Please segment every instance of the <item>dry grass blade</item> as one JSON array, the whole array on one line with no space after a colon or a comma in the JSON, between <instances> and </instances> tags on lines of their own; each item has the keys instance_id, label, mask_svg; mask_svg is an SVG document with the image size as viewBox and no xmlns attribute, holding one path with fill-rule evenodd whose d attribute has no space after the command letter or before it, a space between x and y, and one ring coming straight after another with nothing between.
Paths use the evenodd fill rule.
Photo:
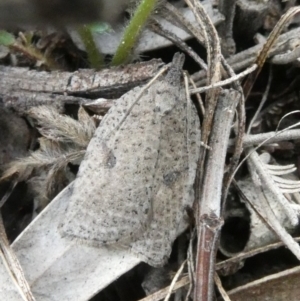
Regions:
<instances>
[{"instance_id":1,"label":"dry grass blade","mask_svg":"<svg viewBox=\"0 0 300 301\"><path fill-rule=\"evenodd\" d=\"M174 34L171 32L162 27L162 25L154 19L152 18L151 22L148 27L152 31L164 37L174 43L180 49L184 52L188 54L191 58L193 58L195 62L199 64L200 67L204 69L206 68L206 64L205 63L194 50L190 47L182 40Z\"/></svg>"},{"instance_id":2,"label":"dry grass blade","mask_svg":"<svg viewBox=\"0 0 300 301\"><path fill-rule=\"evenodd\" d=\"M241 253L235 256L220 262L216 264L216 270L219 271L226 271L228 266L234 265L238 263L243 262L245 259L250 258L258 254L259 254L282 247L285 244L282 242L278 242L254 249L250 251L244 252ZM294 240L298 242L300 242L300 237L295 237ZM235 181L234 184L235 188L239 190L238 185Z\"/></svg>"},{"instance_id":3,"label":"dry grass blade","mask_svg":"<svg viewBox=\"0 0 300 301\"><path fill-rule=\"evenodd\" d=\"M254 65L248 68L239 74L233 76L224 80L218 82L214 84L212 84L208 86L201 87L193 89L190 90L190 93L193 94L198 93L202 93L208 90L215 88L221 87L232 83L237 81L256 70L257 66L255 63Z\"/></svg>"},{"instance_id":4,"label":"dry grass blade","mask_svg":"<svg viewBox=\"0 0 300 301\"><path fill-rule=\"evenodd\" d=\"M221 205L221 194L227 141L225 137L229 137L229 133L235 107L239 98L237 91L223 91L219 88L213 88L206 93L205 104L205 113L202 125L202 142L212 148L208 155L206 147L200 150L200 156L196 181L195 199L199 207L197 217L198 243L197 247L196 274L194 296L194 300L212 300L213 296L213 284L214 266L216 247L218 239L218 235L222 223L220 219ZM193 12L203 33L207 55L208 68L207 73L207 85L213 85L218 83L221 79L221 67L222 57L220 43L218 35L213 25L199 1L194 1L186 0L186 2ZM206 248L207 242L211 248ZM231 104L227 103L230 97ZM218 144L217 141L224 141ZM218 164L215 163L218 157ZM219 124L223 124L221 129ZM231 71L230 66L227 70Z\"/></svg>"},{"instance_id":5,"label":"dry grass blade","mask_svg":"<svg viewBox=\"0 0 300 301\"><path fill-rule=\"evenodd\" d=\"M224 301L231 301L229 296L227 294L224 288L223 288L221 280L217 273L215 273L214 277L215 283Z\"/></svg>"},{"instance_id":6,"label":"dry grass blade","mask_svg":"<svg viewBox=\"0 0 300 301\"><path fill-rule=\"evenodd\" d=\"M168 293L165 298L164 301L169 301L171 295L175 285L183 270L185 266L186 262L186 259L181 265L179 269L176 273L176 274L173 279L170 285Z\"/></svg>"},{"instance_id":7,"label":"dry grass blade","mask_svg":"<svg viewBox=\"0 0 300 301\"><path fill-rule=\"evenodd\" d=\"M165 4L164 2L164 7L167 11L167 12L173 16L175 20L176 20L183 26L186 31L196 38L201 45L205 45L205 43L202 31L197 28L191 23L185 17L176 7L171 4L167 2ZM204 70L207 70L207 66L204 66Z\"/></svg>"},{"instance_id":8,"label":"dry grass blade","mask_svg":"<svg viewBox=\"0 0 300 301\"><path fill-rule=\"evenodd\" d=\"M299 266L293 268L276 273L262 278L238 287L228 292L228 294L232 301L237 301L244 300L242 301L265 300L281 301L285 300L294 301L298 301L300 293L299 288L299 280L300 270Z\"/></svg>"},{"instance_id":9,"label":"dry grass blade","mask_svg":"<svg viewBox=\"0 0 300 301\"><path fill-rule=\"evenodd\" d=\"M158 301L163 299L168 293L170 289L170 286L167 287L162 289L156 292L155 293L144 298L139 300L140 301ZM189 277L187 276L185 276L176 283L175 284L172 292L174 292L179 289L189 284Z\"/></svg>"},{"instance_id":10,"label":"dry grass blade","mask_svg":"<svg viewBox=\"0 0 300 301\"><path fill-rule=\"evenodd\" d=\"M7 239L5 231L1 214L0 215L0 256L3 260L3 262L8 272L16 286L21 296L24 301L36 301L32 293L22 270L22 268L17 258L11 248Z\"/></svg>"},{"instance_id":11,"label":"dry grass blade","mask_svg":"<svg viewBox=\"0 0 300 301\"><path fill-rule=\"evenodd\" d=\"M254 73L250 74L244 84L244 90L245 100L248 97L256 79L260 72L266 60L271 49L275 44L281 32L285 26L290 20L292 18L298 13L300 12L300 7L298 6L299 7L294 7L289 9L280 19L270 34L264 46L260 52L256 60L256 65L257 63L258 67Z\"/></svg>"},{"instance_id":12,"label":"dry grass blade","mask_svg":"<svg viewBox=\"0 0 300 301\"><path fill-rule=\"evenodd\" d=\"M203 34L205 42L205 46L207 51L207 60L208 64L207 77L207 85L211 85L216 83L220 81L221 77L221 50L219 38L216 30L210 19L202 6L199 1L194 1L186 0L187 4L193 12L197 20ZM219 92L219 89L212 89L207 92L206 98L206 114L205 114L202 126L202 140L204 144L207 144L210 131L211 131L211 125L214 111Z\"/></svg>"}]
</instances>

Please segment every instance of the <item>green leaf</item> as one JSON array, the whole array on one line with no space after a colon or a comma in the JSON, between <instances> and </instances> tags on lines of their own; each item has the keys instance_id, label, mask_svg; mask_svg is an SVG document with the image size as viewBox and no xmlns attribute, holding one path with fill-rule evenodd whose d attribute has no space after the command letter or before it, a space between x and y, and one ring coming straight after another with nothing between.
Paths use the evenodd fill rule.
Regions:
<instances>
[{"instance_id":1,"label":"green leaf","mask_svg":"<svg viewBox=\"0 0 300 301\"><path fill-rule=\"evenodd\" d=\"M80 36L81 39L84 44L88 57L89 62L92 68L98 70L104 67L104 58L102 54L99 51L95 43L93 36L92 31L89 26L84 25L79 27L77 31Z\"/></svg>"},{"instance_id":2,"label":"green leaf","mask_svg":"<svg viewBox=\"0 0 300 301\"><path fill-rule=\"evenodd\" d=\"M87 25L88 28L94 33L100 34L111 31L111 26L107 23L103 23L104 22L100 23L95 23Z\"/></svg>"},{"instance_id":3,"label":"green leaf","mask_svg":"<svg viewBox=\"0 0 300 301\"><path fill-rule=\"evenodd\" d=\"M0 45L7 46L8 46L14 43L15 41L15 37L11 34L6 31L2 30L0 30Z\"/></svg>"},{"instance_id":4,"label":"green leaf","mask_svg":"<svg viewBox=\"0 0 300 301\"><path fill-rule=\"evenodd\" d=\"M152 13L157 4L158 0L141 0L140 4L139 4L134 13L130 21L130 22L126 28L121 41L113 58L111 65L116 66L121 65L126 63L130 60L133 50L146 23L148 19Z\"/></svg>"}]
</instances>

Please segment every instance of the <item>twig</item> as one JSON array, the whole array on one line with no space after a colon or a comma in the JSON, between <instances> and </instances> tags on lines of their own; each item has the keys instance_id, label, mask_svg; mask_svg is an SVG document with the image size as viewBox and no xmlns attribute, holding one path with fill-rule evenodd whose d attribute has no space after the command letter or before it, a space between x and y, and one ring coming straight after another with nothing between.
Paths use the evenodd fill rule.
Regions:
<instances>
[{"instance_id":1,"label":"twig","mask_svg":"<svg viewBox=\"0 0 300 301\"><path fill-rule=\"evenodd\" d=\"M201 68L205 69L207 66L206 64L192 48L188 47L186 43L179 38L173 33L167 30L160 25L156 20L152 18L150 23L148 27L150 30L166 38L174 43L180 49L184 52L186 52L190 57L194 59L194 61L198 63Z\"/></svg>"},{"instance_id":2,"label":"twig","mask_svg":"<svg viewBox=\"0 0 300 301\"><path fill-rule=\"evenodd\" d=\"M257 67L257 65L255 63L254 65L248 68L242 72L234 76L227 79L223 80L211 85L198 88L194 89L191 89L190 92L192 94L198 93L202 93L208 90L215 88L224 86L232 83L244 77L254 71Z\"/></svg>"},{"instance_id":3,"label":"twig","mask_svg":"<svg viewBox=\"0 0 300 301\"><path fill-rule=\"evenodd\" d=\"M237 126L235 131L236 137L234 149L227 172L224 178L223 185L222 202L224 211L225 207L228 191L236 169L238 165L243 149L242 143L245 131L246 118L245 105L245 100L242 87L238 80L232 84L233 88L240 93L240 99L237 105L237 123L236 121ZM231 67L223 57L222 62L223 66L229 75L229 76L233 77L235 74Z\"/></svg>"},{"instance_id":4,"label":"twig","mask_svg":"<svg viewBox=\"0 0 300 301\"><path fill-rule=\"evenodd\" d=\"M236 256L216 264L216 270L220 270L231 264L242 261L242 260L253 256L276 248L281 247L284 245L282 242L278 242L267 246L265 247L258 248L245 253L242 253ZM170 286L167 287L162 289L158 291L151 295L139 300L140 301L158 301L164 298L168 292L170 287ZM176 283L173 289L173 292L191 283L188 276L184 276L183 278ZM300 241L300 237L294 239L297 241Z\"/></svg>"},{"instance_id":5,"label":"twig","mask_svg":"<svg viewBox=\"0 0 300 301\"><path fill-rule=\"evenodd\" d=\"M74 72L40 72L23 68L17 68L0 66L0 97L5 106L22 113L32 107L42 105L54 105L62 111L64 104L75 104L79 105L94 102L94 99L99 97L118 98L123 94L131 89L148 81L156 74L163 65L162 60L151 60L151 61L128 65L125 67L117 67L103 70L96 72L92 70L81 70Z\"/></svg>"},{"instance_id":6,"label":"twig","mask_svg":"<svg viewBox=\"0 0 300 301\"><path fill-rule=\"evenodd\" d=\"M186 263L186 259L181 265L179 269L176 273L176 274L173 279L169 287L169 289L168 293L165 298L164 301L169 301L171 295L175 285L177 281L183 270Z\"/></svg>"},{"instance_id":7,"label":"twig","mask_svg":"<svg viewBox=\"0 0 300 301\"><path fill-rule=\"evenodd\" d=\"M229 296L227 294L223 287L220 279L217 273L215 273L214 278L216 285L224 301L231 301Z\"/></svg>"},{"instance_id":8,"label":"twig","mask_svg":"<svg viewBox=\"0 0 300 301\"><path fill-rule=\"evenodd\" d=\"M158 301L162 299L168 294L170 286L167 287L156 292L155 293L144 298L139 300L140 301ZM185 276L177 282L174 286L173 288L173 292L189 284L189 277L187 276Z\"/></svg>"},{"instance_id":9,"label":"twig","mask_svg":"<svg viewBox=\"0 0 300 301\"><path fill-rule=\"evenodd\" d=\"M205 42L202 31L187 20L178 9L169 3L165 1L164 5L165 9L184 27L186 31L196 38L200 44L204 46L205 44ZM207 65L204 69L206 71L207 69Z\"/></svg>"},{"instance_id":10,"label":"twig","mask_svg":"<svg viewBox=\"0 0 300 301\"><path fill-rule=\"evenodd\" d=\"M236 54L229 58L228 59L228 63L236 73L237 72L244 69L254 64L258 53L260 52L263 47L263 44L259 44L246 50ZM300 28L295 28L286 33L280 35L277 42L270 51L269 56L270 57L281 53L284 49L282 49L282 44L285 44L289 40L294 38L298 39L300 32ZM197 86L201 86L205 85L206 78L206 71L202 70L197 72L192 75L193 80L196 82Z\"/></svg>"},{"instance_id":11,"label":"twig","mask_svg":"<svg viewBox=\"0 0 300 301\"><path fill-rule=\"evenodd\" d=\"M226 269L226 266L229 266L233 264L238 263L246 259L262 253L265 252L284 246L284 245L283 241L271 244L270 244L266 246L258 248L245 252L243 252L237 255L226 260L220 262L216 264L216 270L218 271L224 269ZM300 237L295 237L294 240L298 242L300 242ZM237 186L236 182L234 182L235 187Z\"/></svg>"},{"instance_id":12,"label":"twig","mask_svg":"<svg viewBox=\"0 0 300 301\"><path fill-rule=\"evenodd\" d=\"M202 126L202 140L204 144L208 144L213 149L208 152L206 148L201 148L196 180L195 200L198 207L197 216L197 229L198 237L196 263L196 274L194 294L194 300L200 301L210 301L213 297L213 282L215 255L219 232L222 221L220 220L221 204L221 193L223 177L223 173L228 140L223 138L229 136L230 128L236 103L235 101L230 101L235 105L232 108L225 99L231 93L219 91L222 89L218 88L209 90L206 95L206 101L205 114ZM221 56L220 42L216 30L199 1L194 1L186 0L186 2L193 12L204 35L208 66L207 75L207 84L210 85L219 82L221 78ZM216 151L217 145L217 141L224 141L223 145ZM218 134L222 131L222 139ZM213 199L211 193L215 194ZM230 126L226 126L229 121ZM218 159L214 156L218 154ZM222 123L222 129L219 128Z\"/></svg>"},{"instance_id":13,"label":"twig","mask_svg":"<svg viewBox=\"0 0 300 301\"><path fill-rule=\"evenodd\" d=\"M190 297L192 291L195 278L195 269L194 262L193 245L194 239L196 235L196 229L193 229L191 232L191 236L190 238L187 256L188 271L189 275L190 282L189 284L189 288L185 298L185 301L188 301Z\"/></svg>"},{"instance_id":14,"label":"twig","mask_svg":"<svg viewBox=\"0 0 300 301\"><path fill-rule=\"evenodd\" d=\"M199 104L202 116L203 117L205 113L205 109L202 98L201 97L200 93L195 93ZM191 84L195 90L197 88L195 84L195 83L191 77L189 77L189 82L190 80Z\"/></svg>"},{"instance_id":15,"label":"twig","mask_svg":"<svg viewBox=\"0 0 300 301\"><path fill-rule=\"evenodd\" d=\"M254 73L250 74L244 84L244 89L245 99L247 99L256 79L258 76L271 50L271 49L275 44L281 32L285 26L288 21L296 14L300 11L300 7L298 6L299 7L294 7L288 10L280 19L270 34L267 40L259 54L256 60L256 65L257 63L258 67Z\"/></svg>"},{"instance_id":16,"label":"twig","mask_svg":"<svg viewBox=\"0 0 300 301\"><path fill-rule=\"evenodd\" d=\"M205 45L207 52L207 60L208 64L207 77L207 83L208 85L217 83L221 78L221 65L220 61L221 57L221 52L220 43L217 32L202 6L198 1L185 0L187 4L190 8L194 14L197 21L204 37ZM206 105L205 109L206 113L202 125L202 137L201 137L203 144L207 145L208 139L211 129L214 112L218 96L220 89L210 89L206 95ZM202 171L206 152L206 148L201 148L200 153L198 169ZM197 187L202 181L202 172L197 177L198 179L196 185ZM197 191L196 192L196 199L198 198Z\"/></svg>"},{"instance_id":17,"label":"twig","mask_svg":"<svg viewBox=\"0 0 300 301\"><path fill-rule=\"evenodd\" d=\"M217 246L219 232L222 222L220 217L221 211L221 199L223 175L224 171L225 158L227 151L227 145L235 108L239 99L240 95L236 90L225 90L220 93L214 118L214 126L211 135L209 144L212 148L209 154L205 167L203 179L203 183L200 189L201 201L199 205L200 222L198 226L197 267L196 274L195 300L212 300L213 296L213 284L214 270L215 254Z\"/></svg>"},{"instance_id":18,"label":"twig","mask_svg":"<svg viewBox=\"0 0 300 301\"><path fill-rule=\"evenodd\" d=\"M287 64L293 62L299 58L300 56L300 47L297 47L293 50L283 54L279 54L274 56L270 59L270 62L274 64Z\"/></svg>"},{"instance_id":19,"label":"twig","mask_svg":"<svg viewBox=\"0 0 300 301\"><path fill-rule=\"evenodd\" d=\"M293 130L289 130L277 132L271 132L253 135L248 135L244 137L243 141L243 145L245 148L250 146L259 145L265 142L265 144L271 144L283 141L292 140L296 140L300 139L300 131L299 129L295 129ZM230 140L229 145L233 145L234 141L234 139Z\"/></svg>"}]
</instances>

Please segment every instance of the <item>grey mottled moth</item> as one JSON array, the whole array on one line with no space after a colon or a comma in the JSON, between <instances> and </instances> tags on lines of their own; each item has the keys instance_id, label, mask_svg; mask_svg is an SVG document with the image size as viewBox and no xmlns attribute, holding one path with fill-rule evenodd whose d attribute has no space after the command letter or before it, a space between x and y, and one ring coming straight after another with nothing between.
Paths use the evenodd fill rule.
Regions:
<instances>
[{"instance_id":1,"label":"grey mottled moth","mask_svg":"<svg viewBox=\"0 0 300 301\"><path fill-rule=\"evenodd\" d=\"M192 205L194 198L193 185L195 178L200 141L200 125L196 109L186 95L182 77L183 55L176 53L166 75L162 75L149 88L138 87L130 91L117 100L105 116L88 146L84 159L80 166L74 185L72 196L60 229L63 235L96 246L107 244L115 244L129 249L143 260L153 266L162 266L170 255L172 244L178 235L185 212L185 207Z\"/></svg>"}]
</instances>

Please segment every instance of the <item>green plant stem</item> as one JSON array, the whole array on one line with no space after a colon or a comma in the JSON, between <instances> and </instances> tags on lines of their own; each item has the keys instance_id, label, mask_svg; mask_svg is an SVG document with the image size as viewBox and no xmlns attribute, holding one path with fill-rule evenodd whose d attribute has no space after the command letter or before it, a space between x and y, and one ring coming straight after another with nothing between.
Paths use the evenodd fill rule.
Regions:
<instances>
[{"instance_id":1,"label":"green plant stem","mask_svg":"<svg viewBox=\"0 0 300 301\"><path fill-rule=\"evenodd\" d=\"M104 65L104 60L102 55L99 51L95 44L91 29L87 26L82 26L78 28L78 33L80 36L85 46L85 47L91 67L95 69L101 69Z\"/></svg>"},{"instance_id":2,"label":"green plant stem","mask_svg":"<svg viewBox=\"0 0 300 301\"><path fill-rule=\"evenodd\" d=\"M127 63L131 56L134 47L138 39L140 34L148 19L155 7L158 0L142 0L134 13L133 17L131 18L130 22L125 31L121 42L119 45L117 50L112 60L111 64L115 66Z\"/></svg>"}]
</instances>

